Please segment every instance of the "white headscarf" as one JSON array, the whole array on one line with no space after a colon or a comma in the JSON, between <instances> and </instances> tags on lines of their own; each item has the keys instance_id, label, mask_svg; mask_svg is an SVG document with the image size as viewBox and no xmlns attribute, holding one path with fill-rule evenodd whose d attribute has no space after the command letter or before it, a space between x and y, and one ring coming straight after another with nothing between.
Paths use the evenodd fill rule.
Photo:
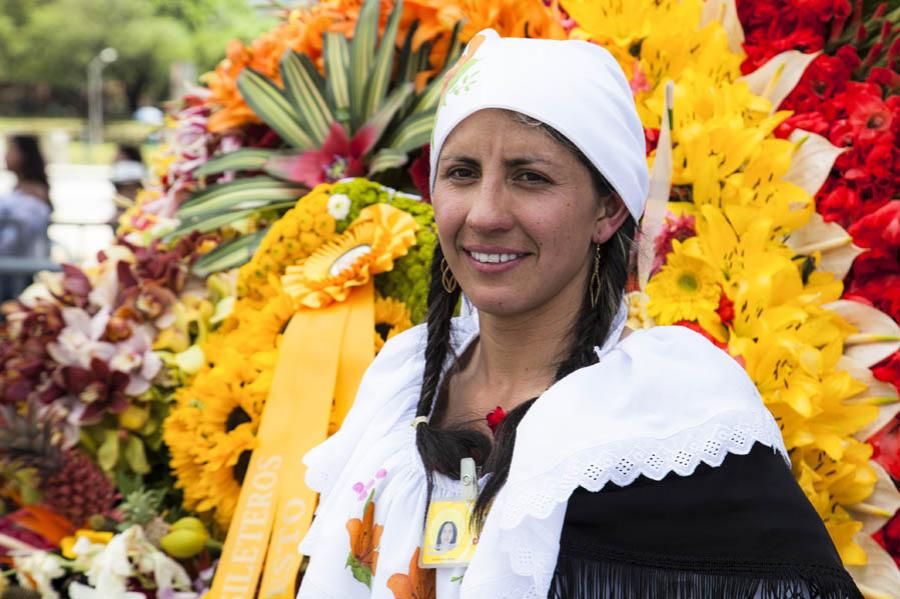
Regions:
<instances>
[{"instance_id":1,"label":"white headscarf","mask_svg":"<svg viewBox=\"0 0 900 599\"><path fill-rule=\"evenodd\" d=\"M443 145L454 128L467 117L482 109L497 108L519 112L553 127L577 146L614 188L635 220L639 221L644 209L648 188L648 174L643 131L627 79L616 61L609 52L596 44L573 40L502 38L492 29L484 29L470 41L464 54L445 79L443 93L438 106L432 141L430 186L433 193L437 164Z\"/></svg>"}]
</instances>

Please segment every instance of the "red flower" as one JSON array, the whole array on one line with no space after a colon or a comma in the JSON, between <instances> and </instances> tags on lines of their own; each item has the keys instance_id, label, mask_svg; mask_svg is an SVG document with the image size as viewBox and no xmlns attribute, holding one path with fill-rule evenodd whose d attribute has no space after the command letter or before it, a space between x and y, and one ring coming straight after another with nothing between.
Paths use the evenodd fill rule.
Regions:
<instances>
[{"instance_id":1,"label":"red flower","mask_svg":"<svg viewBox=\"0 0 900 599\"><path fill-rule=\"evenodd\" d=\"M430 203L430 144L426 144L423 148L421 154L411 164L408 171L413 183L419 191L424 201Z\"/></svg>"},{"instance_id":2,"label":"red flower","mask_svg":"<svg viewBox=\"0 0 900 599\"><path fill-rule=\"evenodd\" d=\"M892 200L887 203L877 210L865 216L851 225L848 231L853 238L855 243L861 247L869 248L895 249L900 248L900 200Z\"/></svg>"},{"instance_id":3,"label":"red flower","mask_svg":"<svg viewBox=\"0 0 900 599\"><path fill-rule=\"evenodd\" d=\"M881 381L891 383L900 392L900 350L880 362L871 368L874 377Z\"/></svg>"},{"instance_id":4,"label":"red flower","mask_svg":"<svg viewBox=\"0 0 900 599\"><path fill-rule=\"evenodd\" d=\"M893 116L890 109L877 93L869 93L870 89L863 89L859 83L860 87L847 103L850 108L850 122L856 130L860 141L870 141L891 130L891 123ZM865 87L875 87L870 84Z\"/></svg>"},{"instance_id":5,"label":"red flower","mask_svg":"<svg viewBox=\"0 0 900 599\"><path fill-rule=\"evenodd\" d=\"M661 232L654 241L655 251L654 262L652 268L653 273L659 270L666 262L666 258L672 250L673 240L683 241L696 235L696 221L694 215L684 215L676 216L670 213L666 215Z\"/></svg>"},{"instance_id":6,"label":"red flower","mask_svg":"<svg viewBox=\"0 0 900 599\"><path fill-rule=\"evenodd\" d=\"M879 532L872 536L893 558L899 568L900 566L900 512L897 512Z\"/></svg>"},{"instance_id":7,"label":"red flower","mask_svg":"<svg viewBox=\"0 0 900 599\"><path fill-rule=\"evenodd\" d=\"M817 207L818 211L826 221L832 222L836 222L846 227L850 223L854 222L861 214L862 206L858 195L856 191L845 185L840 185L823 196L818 197Z\"/></svg>"},{"instance_id":8,"label":"red flower","mask_svg":"<svg viewBox=\"0 0 900 599\"><path fill-rule=\"evenodd\" d=\"M716 312L725 327L729 327L733 324L734 316L735 318L734 303L723 291L720 296L719 305Z\"/></svg>"},{"instance_id":9,"label":"red flower","mask_svg":"<svg viewBox=\"0 0 900 599\"><path fill-rule=\"evenodd\" d=\"M500 425L507 415L505 411L499 406L498 406L486 416L487 423L492 433L495 433L498 426Z\"/></svg>"},{"instance_id":10,"label":"red flower","mask_svg":"<svg viewBox=\"0 0 900 599\"><path fill-rule=\"evenodd\" d=\"M332 182L347 177L362 176L367 172L363 157L369 153L377 140L375 128L365 125L350 140L341 123L333 122L328 136L319 150L311 150L298 155L274 157L268 160L265 167L266 171L282 179L303 183L311 187L324 182Z\"/></svg>"}]
</instances>

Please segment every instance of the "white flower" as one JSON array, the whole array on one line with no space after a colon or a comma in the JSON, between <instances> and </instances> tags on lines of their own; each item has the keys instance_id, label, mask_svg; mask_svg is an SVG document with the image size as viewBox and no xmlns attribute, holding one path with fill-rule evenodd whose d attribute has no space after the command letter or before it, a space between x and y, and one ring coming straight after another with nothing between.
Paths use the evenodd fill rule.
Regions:
<instances>
[{"instance_id":1,"label":"white flower","mask_svg":"<svg viewBox=\"0 0 900 599\"><path fill-rule=\"evenodd\" d=\"M126 593L128 578L141 574L151 577L160 590L171 589L190 589L191 580L181 566L150 543L146 538L141 527L136 525L114 536L105 547L94 555L87 572L88 581L92 586L79 589L80 596L72 595L75 599L131 599L131 595Z\"/></svg>"},{"instance_id":2,"label":"white flower","mask_svg":"<svg viewBox=\"0 0 900 599\"><path fill-rule=\"evenodd\" d=\"M99 341L105 331L110 315L108 309L103 309L92 317L84 309L73 307L67 307L62 309L62 316L67 326L60 332L56 342L47 345L47 351L54 360L64 366L77 365L88 369L92 358L96 357L106 362L110 360L115 353L115 347L111 343Z\"/></svg>"},{"instance_id":3,"label":"white flower","mask_svg":"<svg viewBox=\"0 0 900 599\"><path fill-rule=\"evenodd\" d=\"M25 555L13 557L15 571L20 585L26 589L38 591L43 599L59 599L59 595L52 587L52 580L65 575L61 560L58 556L42 551L33 551Z\"/></svg>"},{"instance_id":4,"label":"white flower","mask_svg":"<svg viewBox=\"0 0 900 599\"><path fill-rule=\"evenodd\" d=\"M346 194L337 194L330 196L327 206L328 213L336 220L342 220L348 216L352 201Z\"/></svg>"}]
</instances>

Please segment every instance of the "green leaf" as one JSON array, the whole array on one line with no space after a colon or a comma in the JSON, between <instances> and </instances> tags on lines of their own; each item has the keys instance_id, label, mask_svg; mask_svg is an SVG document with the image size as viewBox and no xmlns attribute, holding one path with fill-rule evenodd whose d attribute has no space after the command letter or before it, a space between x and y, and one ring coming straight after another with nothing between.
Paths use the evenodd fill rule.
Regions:
<instances>
[{"instance_id":1,"label":"green leaf","mask_svg":"<svg viewBox=\"0 0 900 599\"><path fill-rule=\"evenodd\" d=\"M411 114L415 114L423 111L435 109L439 100L445 74L456 62L462 50L462 45L459 39L459 33L462 23L457 22L452 33L450 47L445 64L440 74L429 83L417 102Z\"/></svg>"},{"instance_id":2,"label":"green leaf","mask_svg":"<svg viewBox=\"0 0 900 599\"><path fill-rule=\"evenodd\" d=\"M118 432L115 430L106 430L104 433L103 441L97 453L97 459L99 464L104 471L111 471L117 464L119 457L119 445Z\"/></svg>"},{"instance_id":3,"label":"green leaf","mask_svg":"<svg viewBox=\"0 0 900 599\"><path fill-rule=\"evenodd\" d=\"M415 68L418 64L418 60L417 56L413 54L412 45L414 36L419 24L418 19L409 26L398 60L397 72L398 74L398 80L405 81L413 81L415 74Z\"/></svg>"},{"instance_id":4,"label":"green leaf","mask_svg":"<svg viewBox=\"0 0 900 599\"><path fill-rule=\"evenodd\" d=\"M281 60L280 67L281 76L284 83L287 97L294 106L301 119L301 123L312 136L317 145L321 145L327 137L330 125L334 121L334 117L328 104L322 93L324 83L315 67L307 56L298 54L292 50L288 49Z\"/></svg>"},{"instance_id":5,"label":"green leaf","mask_svg":"<svg viewBox=\"0 0 900 599\"><path fill-rule=\"evenodd\" d=\"M380 140L382 136L395 116L400 110L402 106L407 99L414 91L414 87L412 83L403 83L392 92L378 111L365 125L374 128L374 140Z\"/></svg>"},{"instance_id":6,"label":"green leaf","mask_svg":"<svg viewBox=\"0 0 900 599\"><path fill-rule=\"evenodd\" d=\"M380 172L405 165L408 160L406 152L389 148L383 148L376 153L369 165L368 176L371 176Z\"/></svg>"},{"instance_id":7,"label":"green leaf","mask_svg":"<svg viewBox=\"0 0 900 599\"><path fill-rule=\"evenodd\" d=\"M302 196L308 190L303 185L284 182L267 176L258 176L212 186L192 197L180 207L176 215L182 219L212 212L217 212L238 207L258 207L265 204L282 201L295 200ZM253 206L241 206L251 202Z\"/></svg>"},{"instance_id":8,"label":"green leaf","mask_svg":"<svg viewBox=\"0 0 900 599\"><path fill-rule=\"evenodd\" d=\"M214 250L203 256L193 265L192 272L201 277L205 277L213 273L237 267L245 263L251 259L263 237L268 232L268 228L233 240L218 247Z\"/></svg>"},{"instance_id":9,"label":"green leaf","mask_svg":"<svg viewBox=\"0 0 900 599\"><path fill-rule=\"evenodd\" d=\"M251 68L247 67L241 73L238 78L237 85L242 97L255 114L274 130L282 139L292 146L305 150L318 148L314 141L299 123L295 110L280 89L270 80Z\"/></svg>"},{"instance_id":10,"label":"green leaf","mask_svg":"<svg viewBox=\"0 0 900 599\"><path fill-rule=\"evenodd\" d=\"M433 111L423 111L408 117L397 129L388 145L391 148L408 153L425 145L430 142L431 131L433 127L435 115Z\"/></svg>"},{"instance_id":11,"label":"green leaf","mask_svg":"<svg viewBox=\"0 0 900 599\"><path fill-rule=\"evenodd\" d=\"M380 0L365 0L359 14L350 50L349 86L352 130L356 130L364 120L364 108L366 85L370 75L378 32L378 25L380 9Z\"/></svg>"},{"instance_id":12,"label":"green leaf","mask_svg":"<svg viewBox=\"0 0 900 599\"><path fill-rule=\"evenodd\" d=\"M369 587L371 590L372 578L372 572L370 568L364 565L351 553L348 557L345 566L350 567L353 578Z\"/></svg>"},{"instance_id":13,"label":"green leaf","mask_svg":"<svg viewBox=\"0 0 900 599\"><path fill-rule=\"evenodd\" d=\"M395 42L403 6L403 0L397 0L381 38L372 73L368 80L362 120L365 121L371 117L379 107L384 99L387 92L391 77L395 50Z\"/></svg>"},{"instance_id":14,"label":"green leaf","mask_svg":"<svg viewBox=\"0 0 900 599\"><path fill-rule=\"evenodd\" d=\"M136 435L129 435L128 439L125 446L124 455L127 463L132 470L139 474L146 474L151 470L147 460L143 442Z\"/></svg>"},{"instance_id":15,"label":"green leaf","mask_svg":"<svg viewBox=\"0 0 900 599\"><path fill-rule=\"evenodd\" d=\"M350 124L349 58L349 47L346 39L341 33L326 33L324 40L324 60L326 79L326 96L335 113L335 117L348 128Z\"/></svg>"},{"instance_id":16,"label":"green leaf","mask_svg":"<svg viewBox=\"0 0 900 599\"><path fill-rule=\"evenodd\" d=\"M253 214L258 209L247 209L243 210L229 210L212 213L205 213L182 221L177 229L166 235L162 240L166 243L196 231L203 233L220 229L231 223L247 217Z\"/></svg>"},{"instance_id":17,"label":"green leaf","mask_svg":"<svg viewBox=\"0 0 900 599\"><path fill-rule=\"evenodd\" d=\"M263 149L243 148L235 151L217 156L208 161L195 170L194 174L197 178L229 171L261 170L263 165L267 159L277 152Z\"/></svg>"}]
</instances>

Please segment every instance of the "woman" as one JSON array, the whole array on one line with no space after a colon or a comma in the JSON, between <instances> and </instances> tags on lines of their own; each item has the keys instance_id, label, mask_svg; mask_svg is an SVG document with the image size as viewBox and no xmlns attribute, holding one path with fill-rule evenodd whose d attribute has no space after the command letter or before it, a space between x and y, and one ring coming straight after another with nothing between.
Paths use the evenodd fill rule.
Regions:
<instances>
[{"instance_id":1,"label":"woman","mask_svg":"<svg viewBox=\"0 0 900 599\"><path fill-rule=\"evenodd\" d=\"M427 323L388 342L364 377L356 404L338 433L305 456L308 483L322 495L316 518L300 550L311 557L298 598L463 598L786 597L859 597L821 522L792 477L779 430L741 366L702 337L680 326L628 332L622 299L631 245L648 188L643 135L626 79L614 59L602 48L586 42L504 39L489 30L477 35L445 82L432 139L432 197L440 244L435 249ZM480 535L469 568L428 570L419 559L426 504L460 496L459 461L472 456L483 472L473 518ZM369 500L376 504L370 531L341 534L347 521L360 518ZM368 498L360 499L351 487L381 469L387 471ZM463 291L478 313L451 318ZM507 414L491 433L485 415Z\"/></svg>"},{"instance_id":2,"label":"woman","mask_svg":"<svg viewBox=\"0 0 900 599\"><path fill-rule=\"evenodd\" d=\"M9 256L39 258L46 258L49 254L49 241L47 233L52 208L49 197L49 187L44 160L39 148L37 138L30 135L16 135L8 138L6 157L6 168L16 176L17 181L13 190L7 194L0 196L0 256Z\"/></svg>"},{"instance_id":3,"label":"woman","mask_svg":"<svg viewBox=\"0 0 900 599\"><path fill-rule=\"evenodd\" d=\"M435 552L439 553L444 552L451 551L456 548L457 529L455 524L451 521L446 521L440 526L437 537L437 542L434 548Z\"/></svg>"}]
</instances>

